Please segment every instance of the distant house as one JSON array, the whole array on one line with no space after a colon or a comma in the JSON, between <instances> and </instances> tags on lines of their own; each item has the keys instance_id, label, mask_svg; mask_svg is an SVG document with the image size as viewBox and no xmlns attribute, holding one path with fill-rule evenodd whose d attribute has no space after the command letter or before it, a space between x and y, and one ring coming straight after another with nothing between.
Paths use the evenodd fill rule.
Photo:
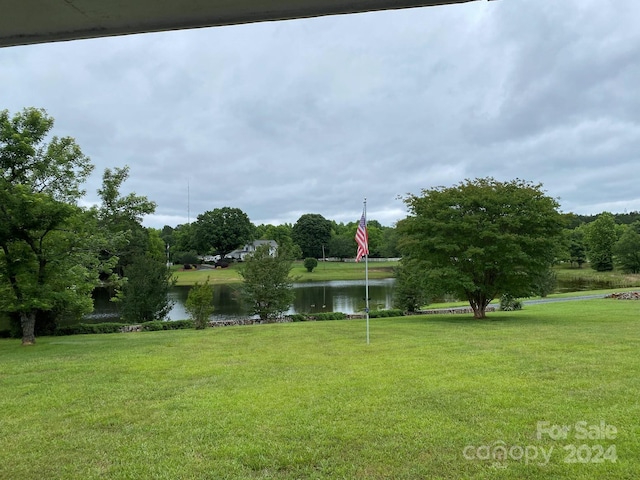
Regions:
<instances>
[{"instance_id":1,"label":"distant house","mask_svg":"<svg viewBox=\"0 0 640 480\"><path fill-rule=\"evenodd\" d=\"M238 249L231 252L224 257L243 261L247 255L251 254L259 247L265 245L269 245L269 252L272 257L276 253L278 245L275 240L256 240L251 243L245 245L242 249Z\"/></svg>"}]
</instances>

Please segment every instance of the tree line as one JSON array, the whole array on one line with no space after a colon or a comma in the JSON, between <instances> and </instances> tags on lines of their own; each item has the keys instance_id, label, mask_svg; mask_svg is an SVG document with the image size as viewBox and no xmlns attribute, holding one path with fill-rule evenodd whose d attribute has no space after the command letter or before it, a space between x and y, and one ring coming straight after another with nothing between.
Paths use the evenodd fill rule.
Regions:
<instances>
[{"instance_id":1,"label":"tree line","mask_svg":"<svg viewBox=\"0 0 640 480\"><path fill-rule=\"evenodd\" d=\"M303 214L296 222L277 225L266 224L254 225L245 212L238 208L222 207L199 214L195 222L174 227L166 225L158 232L160 236L170 248L170 260L177 264L197 263L199 258L210 255L219 255L223 258L234 250L255 240L275 240L281 249L286 249L294 259L315 258L336 258L340 259L353 258L356 250L355 235L358 222L339 223L316 213ZM368 224L370 248L370 256L381 258L394 258L399 256L398 239L395 227L382 226L377 220L370 220Z\"/></svg>"}]
</instances>

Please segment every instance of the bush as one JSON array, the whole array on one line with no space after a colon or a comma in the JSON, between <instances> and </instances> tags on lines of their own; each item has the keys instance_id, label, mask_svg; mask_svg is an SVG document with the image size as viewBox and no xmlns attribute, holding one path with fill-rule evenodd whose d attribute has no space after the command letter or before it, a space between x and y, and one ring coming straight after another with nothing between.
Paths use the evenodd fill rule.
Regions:
<instances>
[{"instance_id":1,"label":"bush","mask_svg":"<svg viewBox=\"0 0 640 480\"><path fill-rule=\"evenodd\" d=\"M194 324L192 320L179 320L177 321L170 321L164 322L165 324L164 330L169 330L190 329L194 328Z\"/></svg>"},{"instance_id":2,"label":"bush","mask_svg":"<svg viewBox=\"0 0 640 480\"><path fill-rule=\"evenodd\" d=\"M122 328L129 325L125 323L105 322L104 323L86 324L82 323L73 325L60 326L56 329L54 334L58 336L82 334L92 334L115 333L119 333ZM180 321L153 321L142 323L142 331L178 330L179 329L190 329L194 327L192 320L182 320Z\"/></svg>"},{"instance_id":3,"label":"bush","mask_svg":"<svg viewBox=\"0 0 640 480\"><path fill-rule=\"evenodd\" d=\"M209 278L208 276L204 284L196 283L190 290L185 305L185 309L191 318L196 329L203 329L207 327L209 319L214 310L213 299L214 291L213 286L209 284Z\"/></svg>"},{"instance_id":4,"label":"bush","mask_svg":"<svg viewBox=\"0 0 640 480\"><path fill-rule=\"evenodd\" d=\"M201 261L195 251L191 251L183 252L185 251L173 252L172 259L173 263L178 264L197 264Z\"/></svg>"},{"instance_id":5,"label":"bush","mask_svg":"<svg viewBox=\"0 0 640 480\"><path fill-rule=\"evenodd\" d=\"M113 333L117 333L127 324L121 323L103 322L105 323L86 324L82 323L73 325L59 326L55 329L54 335L58 336L82 334L94 334Z\"/></svg>"},{"instance_id":6,"label":"bush","mask_svg":"<svg viewBox=\"0 0 640 480\"><path fill-rule=\"evenodd\" d=\"M141 324L143 331L152 331L169 330L190 329L194 328L194 322L191 320L181 320L179 321L152 321L146 322Z\"/></svg>"},{"instance_id":7,"label":"bush","mask_svg":"<svg viewBox=\"0 0 640 480\"><path fill-rule=\"evenodd\" d=\"M341 312L323 312L321 313L311 314L310 317L314 317L317 321L334 320L342 320L347 318L346 314L345 314Z\"/></svg>"},{"instance_id":8,"label":"bush","mask_svg":"<svg viewBox=\"0 0 640 480\"><path fill-rule=\"evenodd\" d=\"M303 314L293 314L288 316L291 320L293 322L299 322L306 321L309 319Z\"/></svg>"},{"instance_id":9,"label":"bush","mask_svg":"<svg viewBox=\"0 0 640 480\"><path fill-rule=\"evenodd\" d=\"M395 317L403 316L404 314L403 310L397 309L387 309L389 310L384 310L370 311L369 316L371 318Z\"/></svg>"},{"instance_id":10,"label":"bush","mask_svg":"<svg viewBox=\"0 0 640 480\"><path fill-rule=\"evenodd\" d=\"M314 268L316 268L318 264L317 258L309 257L305 259L303 264L306 269L308 272L312 272Z\"/></svg>"},{"instance_id":11,"label":"bush","mask_svg":"<svg viewBox=\"0 0 640 480\"><path fill-rule=\"evenodd\" d=\"M163 323L166 323L163 321L149 321L141 324L142 326L142 330L145 331L157 331L164 330Z\"/></svg>"},{"instance_id":12,"label":"bush","mask_svg":"<svg viewBox=\"0 0 640 480\"><path fill-rule=\"evenodd\" d=\"M510 294L503 294L500 299L500 310L505 311L512 311L521 310L523 305L521 301L515 298Z\"/></svg>"}]
</instances>

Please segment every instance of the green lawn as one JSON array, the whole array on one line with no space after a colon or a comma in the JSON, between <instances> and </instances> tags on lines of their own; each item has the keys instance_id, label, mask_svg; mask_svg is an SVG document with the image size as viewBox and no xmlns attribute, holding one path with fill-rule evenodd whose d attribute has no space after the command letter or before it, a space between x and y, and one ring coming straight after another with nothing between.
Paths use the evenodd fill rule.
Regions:
<instances>
[{"instance_id":1,"label":"green lawn","mask_svg":"<svg viewBox=\"0 0 640 480\"><path fill-rule=\"evenodd\" d=\"M364 321L337 321L231 327L202 330L39 338L36 347L22 348L19 340L0 340L0 478L15 479L307 479L636 479L640 471L640 302L603 300L529 306L519 312L496 312L486 322L459 315L419 316L371 320L371 344L366 346ZM589 426L605 423L618 429L615 438L577 439L576 422ZM566 439L536 438L537 422L573 426ZM604 460L598 452L616 450L617 462L566 463L573 444L583 459ZM497 453L502 445L512 454L504 461L483 460L486 448ZM517 458L520 452L539 452L551 452L549 460Z\"/></svg>"},{"instance_id":2,"label":"green lawn","mask_svg":"<svg viewBox=\"0 0 640 480\"><path fill-rule=\"evenodd\" d=\"M364 262L357 263L353 262L320 262L313 272L307 272L302 261L296 261L290 274L299 282L341 280L364 280L365 272L365 266ZM237 265L233 265L225 269L182 270L176 267L174 275L177 280L177 285L192 285L198 282L203 283L208 276L211 284L236 283L243 281L237 271ZM389 278L393 276L393 269L399 262L369 262L369 279Z\"/></svg>"}]
</instances>

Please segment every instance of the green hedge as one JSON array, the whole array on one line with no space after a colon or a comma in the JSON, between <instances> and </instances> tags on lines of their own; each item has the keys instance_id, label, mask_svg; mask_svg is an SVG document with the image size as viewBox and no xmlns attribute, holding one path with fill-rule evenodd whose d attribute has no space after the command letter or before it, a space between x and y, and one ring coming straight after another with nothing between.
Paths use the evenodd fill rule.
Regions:
<instances>
[{"instance_id":1,"label":"green hedge","mask_svg":"<svg viewBox=\"0 0 640 480\"><path fill-rule=\"evenodd\" d=\"M309 315L309 317L316 318L314 319L318 321L333 320L342 320L347 318L347 315L341 312L323 312Z\"/></svg>"},{"instance_id":2,"label":"green hedge","mask_svg":"<svg viewBox=\"0 0 640 480\"><path fill-rule=\"evenodd\" d=\"M123 323L104 322L106 323L84 324L80 324L58 327L55 332L56 336L84 334L119 333L123 327L130 325ZM181 320L179 321L156 321L146 322L141 324L143 331L176 330L179 329L194 329L193 320Z\"/></svg>"},{"instance_id":3,"label":"green hedge","mask_svg":"<svg viewBox=\"0 0 640 480\"><path fill-rule=\"evenodd\" d=\"M122 327L127 324L121 323L104 322L106 323L83 324L83 323L65 326L58 326L55 331L54 335L58 336L82 334L118 333Z\"/></svg>"},{"instance_id":4,"label":"green hedge","mask_svg":"<svg viewBox=\"0 0 640 480\"><path fill-rule=\"evenodd\" d=\"M397 317L405 315L403 311L399 309L390 309L388 310L384 310L370 311L369 316L371 318L393 317Z\"/></svg>"},{"instance_id":5,"label":"green hedge","mask_svg":"<svg viewBox=\"0 0 640 480\"><path fill-rule=\"evenodd\" d=\"M194 329L194 324L192 320L180 320L178 321L153 321L142 323L142 330L145 331L173 330L184 329Z\"/></svg>"}]
</instances>

